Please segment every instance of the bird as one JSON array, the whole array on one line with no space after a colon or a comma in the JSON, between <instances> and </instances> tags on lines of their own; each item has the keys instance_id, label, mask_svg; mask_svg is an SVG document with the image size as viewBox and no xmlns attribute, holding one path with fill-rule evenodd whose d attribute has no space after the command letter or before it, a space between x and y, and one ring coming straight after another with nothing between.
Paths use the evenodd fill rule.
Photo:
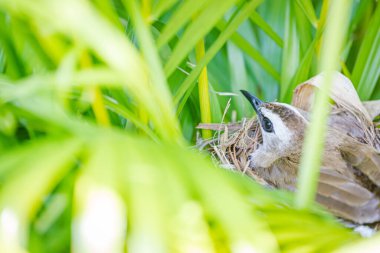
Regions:
<instances>
[{"instance_id":1,"label":"bird","mask_svg":"<svg viewBox=\"0 0 380 253\"><path fill-rule=\"evenodd\" d=\"M324 149L322 157L316 197L317 201L335 215L346 220L359 224L370 224L380 221L380 155L378 149L379 143L379 137L376 132L373 124L363 124L361 112L354 112L336 105L332 107L328 120ZM256 113L262 137L262 141L258 146L249 156L249 167L261 178L272 186L289 191L296 191L298 171L306 129L310 123L310 112L289 104L277 102L264 102L245 90L240 90L252 106Z\"/></svg>"}]
</instances>

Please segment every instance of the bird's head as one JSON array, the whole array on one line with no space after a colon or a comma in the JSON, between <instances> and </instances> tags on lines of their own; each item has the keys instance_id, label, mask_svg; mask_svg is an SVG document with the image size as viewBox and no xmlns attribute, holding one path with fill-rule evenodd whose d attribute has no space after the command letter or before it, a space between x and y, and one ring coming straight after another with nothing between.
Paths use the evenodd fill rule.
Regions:
<instances>
[{"instance_id":1,"label":"bird's head","mask_svg":"<svg viewBox=\"0 0 380 253\"><path fill-rule=\"evenodd\" d=\"M263 145L265 149L277 151L281 153L298 148L301 139L303 139L304 132L307 122L305 118L300 112L299 110L292 106L287 104L274 102L267 103L263 102L245 90L241 90L241 91L251 104L256 112L261 129L263 140Z\"/></svg>"}]
</instances>

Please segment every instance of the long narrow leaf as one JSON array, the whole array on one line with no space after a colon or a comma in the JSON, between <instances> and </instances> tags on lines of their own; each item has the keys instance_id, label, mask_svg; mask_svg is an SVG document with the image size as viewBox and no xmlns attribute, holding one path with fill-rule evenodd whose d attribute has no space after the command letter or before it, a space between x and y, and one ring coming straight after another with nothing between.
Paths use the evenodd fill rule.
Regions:
<instances>
[{"instance_id":1,"label":"long narrow leaf","mask_svg":"<svg viewBox=\"0 0 380 253\"><path fill-rule=\"evenodd\" d=\"M159 57L154 44L152 36L147 28L141 15L139 9L135 0L123 1L128 8L137 31L137 34L140 42L143 55L149 67L149 71L150 77L154 83L154 86L149 82L152 90L158 92L160 95L156 105L163 110L161 116L160 123L156 121L156 127L161 131L159 132L165 133L164 139L173 141L182 142L181 135L178 123L174 116L172 101L166 80ZM155 117L155 115L150 115L150 117Z\"/></svg>"},{"instance_id":2,"label":"long narrow leaf","mask_svg":"<svg viewBox=\"0 0 380 253\"><path fill-rule=\"evenodd\" d=\"M177 110L177 113L181 112L183 106L189 97L194 86L194 82L204 66L206 66L228 39L236 30L241 23L247 18L252 10L256 8L261 1L252 1L246 4L235 16L220 35L214 43L208 50L205 55L202 59L193 70L185 81L178 90L174 98L174 101L176 104L182 101Z\"/></svg>"},{"instance_id":3,"label":"long narrow leaf","mask_svg":"<svg viewBox=\"0 0 380 253\"><path fill-rule=\"evenodd\" d=\"M269 74L276 80L279 81L280 79L280 75L276 69L268 62L260 52L260 51L252 46L244 37L237 33L233 33L230 38L232 42L236 45L249 56L255 61ZM222 29L222 25L218 25L218 29Z\"/></svg>"},{"instance_id":4,"label":"long narrow leaf","mask_svg":"<svg viewBox=\"0 0 380 253\"><path fill-rule=\"evenodd\" d=\"M290 90L289 88L291 79L297 69L299 65L301 55L300 54L300 42L299 35L297 32L295 12L295 4L292 0L287 2L285 31L284 40L284 45L282 57L281 82L280 99L284 100Z\"/></svg>"},{"instance_id":5,"label":"long narrow leaf","mask_svg":"<svg viewBox=\"0 0 380 253\"><path fill-rule=\"evenodd\" d=\"M317 27L317 19L313 5L313 4L311 0L296 0L296 2L301 8L310 22L314 27Z\"/></svg>"},{"instance_id":6,"label":"long narrow leaf","mask_svg":"<svg viewBox=\"0 0 380 253\"><path fill-rule=\"evenodd\" d=\"M377 7L371 19L370 23L370 27L366 34L366 35L360 49L359 54L354 67L352 74L352 80L354 84L357 87L359 96L364 100L368 100L371 96L375 88L378 79L380 75L380 34L379 30L380 24L380 6Z\"/></svg>"},{"instance_id":7,"label":"long narrow leaf","mask_svg":"<svg viewBox=\"0 0 380 253\"><path fill-rule=\"evenodd\" d=\"M282 48L284 43L283 42L282 38L277 34L265 20L261 17L259 13L255 12L253 12L253 13L250 17L250 18L254 24L255 23L261 29L271 38L276 42L276 44Z\"/></svg>"},{"instance_id":8,"label":"long narrow leaf","mask_svg":"<svg viewBox=\"0 0 380 253\"><path fill-rule=\"evenodd\" d=\"M176 0L160 0L162 1L158 1L158 3L154 7L152 11L151 18L151 19L155 19L161 16L162 12L163 13L170 8L176 3Z\"/></svg>"},{"instance_id":9,"label":"long narrow leaf","mask_svg":"<svg viewBox=\"0 0 380 253\"><path fill-rule=\"evenodd\" d=\"M187 0L182 3L172 16L169 22L165 26L162 32L157 40L157 45L159 49L164 45L169 42L182 26L189 22L194 15L205 7L213 1L201 0L197 0L193 1L191 0Z\"/></svg>"},{"instance_id":10,"label":"long narrow leaf","mask_svg":"<svg viewBox=\"0 0 380 253\"><path fill-rule=\"evenodd\" d=\"M328 14L327 23L327 28L324 37L322 48L321 58L319 68L320 71L327 71L323 76L321 89L316 96L316 102L314 103L310 127L307 130L301 161L297 186L296 204L299 208L304 209L310 206L314 200L317 187L320 167L325 136L326 126L329 109L328 96L332 82L337 74L331 71L339 69L339 59L341 50L348 26L344 26L350 11L351 1L347 0L338 0L333 2ZM346 27L345 31L342 27Z\"/></svg>"},{"instance_id":11,"label":"long narrow leaf","mask_svg":"<svg viewBox=\"0 0 380 253\"><path fill-rule=\"evenodd\" d=\"M212 0L212 3L207 6L199 15L189 26L186 30L178 43L173 51L171 56L165 66L165 72L166 76L170 76L176 68L183 60L186 56L195 46L195 44L209 32L213 27L223 16L232 6L237 0L226 0L222 1L216 0Z\"/></svg>"}]
</instances>

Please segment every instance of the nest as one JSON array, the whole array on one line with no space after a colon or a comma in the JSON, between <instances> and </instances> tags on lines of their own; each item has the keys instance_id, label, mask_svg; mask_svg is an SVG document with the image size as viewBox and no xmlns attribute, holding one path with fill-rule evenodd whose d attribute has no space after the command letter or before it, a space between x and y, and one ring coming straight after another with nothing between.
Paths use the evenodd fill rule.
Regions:
<instances>
[{"instance_id":1,"label":"nest","mask_svg":"<svg viewBox=\"0 0 380 253\"><path fill-rule=\"evenodd\" d=\"M217 131L216 137L210 140L206 141L199 139L197 145L199 149L207 148L207 149L215 161L223 168L238 171L249 176L259 183L266 186L271 186L270 184L260 177L251 169L249 169L249 155L257 149L262 140L261 130L256 117L252 119L243 119L240 123L216 124L199 124L197 128Z\"/></svg>"}]
</instances>

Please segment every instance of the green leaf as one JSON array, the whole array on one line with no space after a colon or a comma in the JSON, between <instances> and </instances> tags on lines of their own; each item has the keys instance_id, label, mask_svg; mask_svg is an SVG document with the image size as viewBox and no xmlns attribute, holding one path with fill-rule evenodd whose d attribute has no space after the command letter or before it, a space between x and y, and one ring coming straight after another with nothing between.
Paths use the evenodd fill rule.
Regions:
<instances>
[{"instance_id":1,"label":"green leaf","mask_svg":"<svg viewBox=\"0 0 380 253\"><path fill-rule=\"evenodd\" d=\"M289 89L286 95L283 99L287 102L291 101L293 91L296 86L302 82L306 81L307 79L310 75L313 59L315 49L316 41L316 40L311 44L310 44L309 48L302 59L301 60L300 65L296 72L292 78L290 84Z\"/></svg>"},{"instance_id":2,"label":"green leaf","mask_svg":"<svg viewBox=\"0 0 380 253\"><path fill-rule=\"evenodd\" d=\"M352 80L353 84L357 87L358 93L362 100L368 100L371 96L376 86L377 81L380 75L380 34L379 30L380 24L380 6L377 7L371 19L369 28L367 32L361 45L359 53L352 73Z\"/></svg>"},{"instance_id":3,"label":"green leaf","mask_svg":"<svg viewBox=\"0 0 380 253\"><path fill-rule=\"evenodd\" d=\"M16 166L11 175L7 175L7 181L2 186L2 190L0 196L0 204L2 208L10 208L24 219L32 217L42 203L44 197L74 165L75 159L81 145L81 141L68 139L61 142L41 143L36 149L34 145L28 147L29 157ZM15 156L18 156L18 150L11 153L7 153L1 158L6 164L14 160ZM0 166L0 170L4 170L4 166ZM23 153L26 151L20 151Z\"/></svg>"},{"instance_id":4,"label":"green leaf","mask_svg":"<svg viewBox=\"0 0 380 253\"><path fill-rule=\"evenodd\" d=\"M297 33L295 11L295 3L288 0L286 10L286 19L284 41L284 45L282 57L281 80L280 99L282 102L287 95L287 93L291 92L290 85L291 79L296 72L299 65L301 55L300 48L300 43L299 34Z\"/></svg>"},{"instance_id":5,"label":"green leaf","mask_svg":"<svg viewBox=\"0 0 380 253\"><path fill-rule=\"evenodd\" d=\"M297 185L296 206L301 209L307 209L315 200L316 191L322 159L324 140L326 136L327 120L330 107L328 102L329 98L329 94L334 76L340 75L334 71L339 70L340 52L346 37L347 28L342 30L351 10L351 3L344 0L338 0L333 2L329 11L326 23L326 28L322 45L321 55L321 59L319 63L319 71L324 72L320 89L317 91L312 111L311 123L306 131L306 135L303 147L303 153L301 158L299 174Z\"/></svg>"},{"instance_id":6,"label":"green leaf","mask_svg":"<svg viewBox=\"0 0 380 253\"><path fill-rule=\"evenodd\" d=\"M207 51L205 55L202 59L193 70L186 80L182 84L178 90L174 98L174 102L177 103L181 102L177 110L177 114L180 113L185 103L190 95L192 90L194 86L194 82L200 73L203 67L207 65L208 63L215 55L225 43L232 34L232 37L234 33L241 23L249 16L251 11L256 8L260 1L251 1L243 6L227 25L217 39L213 44Z\"/></svg>"},{"instance_id":7,"label":"green leaf","mask_svg":"<svg viewBox=\"0 0 380 253\"><path fill-rule=\"evenodd\" d=\"M159 49L164 45L168 43L176 34L180 28L190 21L198 12L205 8L212 3L212 1L202 0L187 0L182 3L176 11L172 15L169 21L165 26L163 30L157 40L157 45Z\"/></svg>"},{"instance_id":8,"label":"green leaf","mask_svg":"<svg viewBox=\"0 0 380 253\"><path fill-rule=\"evenodd\" d=\"M300 53L300 57L302 57L307 50L309 46L312 42L313 40L312 35L314 31L314 30L310 23L308 22L307 21L307 17L300 7L300 6L294 3L292 5L293 10L293 14L295 17L296 29L299 39Z\"/></svg>"},{"instance_id":9,"label":"green leaf","mask_svg":"<svg viewBox=\"0 0 380 253\"><path fill-rule=\"evenodd\" d=\"M263 57L259 50L255 49L244 37L237 33L233 33L231 36L231 41L235 44L243 51L254 60L269 74L276 80L280 81L280 76L276 69ZM219 26L221 30L221 28L219 25L218 28Z\"/></svg>"},{"instance_id":10,"label":"green leaf","mask_svg":"<svg viewBox=\"0 0 380 253\"><path fill-rule=\"evenodd\" d=\"M230 42L227 42L227 53L230 65L231 85L232 91L239 94L239 90L248 90L248 77L245 63L244 54L237 46ZM238 118L240 118L247 114L247 108L245 102L243 104L244 98L240 97L232 102L235 103L235 108L237 108Z\"/></svg>"},{"instance_id":11,"label":"green leaf","mask_svg":"<svg viewBox=\"0 0 380 253\"><path fill-rule=\"evenodd\" d=\"M153 20L160 17L164 12L172 7L178 1L174 0L160 0L153 8L151 15L151 19L153 19Z\"/></svg>"},{"instance_id":12,"label":"green leaf","mask_svg":"<svg viewBox=\"0 0 380 253\"><path fill-rule=\"evenodd\" d=\"M237 0L227 0L223 1L215 0L211 0L207 7L199 13L199 14L187 28L184 32L180 40L175 47L171 56L165 65L165 68L164 68L166 76L170 76L176 68L183 60L186 56L195 46L195 44L209 32L217 22L217 21L221 19L228 9L230 9ZM256 3L256 1L252 1L250 2Z\"/></svg>"},{"instance_id":13,"label":"green leaf","mask_svg":"<svg viewBox=\"0 0 380 253\"><path fill-rule=\"evenodd\" d=\"M155 120L156 128L162 135L161 137L167 141L182 142L182 137L180 131L178 122L172 109L173 107L171 96L158 54L155 47L152 36L144 22L137 4L135 0L125 0L124 3L128 8L132 18L133 23L134 23L144 58L147 62L149 74L152 81L156 85L149 87L154 91L160 94L156 107L161 108L161 112L157 110L153 112L161 115L160 119L158 120L155 115L148 115Z\"/></svg>"},{"instance_id":14,"label":"green leaf","mask_svg":"<svg viewBox=\"0 0 380 253\"><path fill-rule=\"evenodd\" d=\"M25 75L26 69L25 71L25 67L22 62L21 58L18 54L14 44L12 41L11 35L9 29L9 28L6 24L6 18L4 14L0 13L0 45L2 49L3 53L6 58L7 64L6 72L9 76L14 78L19 77Z\"/></svg>"},{"instance_id":15,"label":"green leaf","mask_svg":"<svg viewBox=\"0 0 380 253\"><path fill-rule=\"evenodd\" d=\"M282 38L277 34L265 20L261 17L259 13L255 12L253 12L253 13L250 17L251 21L254 23L261 29L271 38L272 38L275 43L282 48L284 43L283 42Z\"/></svg>"},{"instance_id":16,"label":"green leaf","mask_svg":"<svg viewBox=\"0 0 380 253\"><path fill-rule=\"evenodd\" d=\"M317 22L318 22L313 5L311 0L296 0L296 2L300 7L305 14L308 19L313 26L313 27L317 27Z\"/></svg>"}]
</instances>

